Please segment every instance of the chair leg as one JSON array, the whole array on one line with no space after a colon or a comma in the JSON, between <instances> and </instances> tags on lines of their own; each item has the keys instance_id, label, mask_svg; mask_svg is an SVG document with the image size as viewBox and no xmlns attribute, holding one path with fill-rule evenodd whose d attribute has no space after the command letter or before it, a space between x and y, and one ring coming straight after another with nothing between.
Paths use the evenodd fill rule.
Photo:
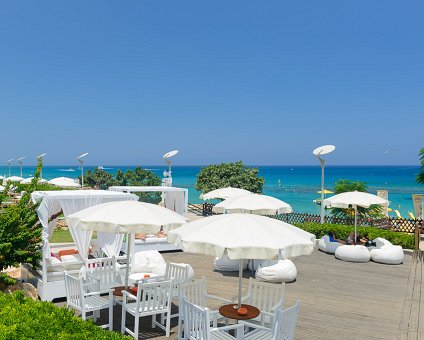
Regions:
<instances>
[{"instance_id":1,"label":"chair leg","mask_svg":"<svg viewBox=\"0 0 424 340\"><path fill-rule=\"evenodd\" d=\"M182 315L180 315L180 317L178 319L178 339L182 339Z\"/></svg>"},{"instance_id":2,"label":"chair leg","mask_svg":"<svg viewBox=\"0 0 424 340\"><path fill-rule=\"evenodd\" d=\"M91 313L93 313L93 322L96 323L99 311L97 310L95 310Z\"/></svg>"},{"instance_id":3,"label":"chair leg","mask_svg":"<svg viewBox=\"0 0 424 340\"><path fill-rule=\"evenodd\" d=\"M113 329L113 300L110 300L109 307L109 330L112 331Z\"/></svg>"},{"instance_id":4,"label":"chair leg","mask_svg":"<svg viewBox=\"0 0 424 340\"><path fill-rule=\"evenodd\" d=\"M152 328L155 328L156 326L156 314L152 315Z\"/></svg>"},{"instance_id":5,"label":"chair leg","mask_svg":"<svg viewBox=\"0 0 424 340\"><path fill-rule=\"evenodd\" d=\"M138 340L139 332L139 323L140 317L137 315L135 315L134 328L134 336L135 340Z\"/></svg>"},{"instance_id":6,"label":"chair leg","mask_svg":"<svg viewBox=\"0 0 424 340\"><path fill-rule=\"evenodd\" d=\"M169 309L167 313L166 328L166 337L169 337L170 335L170 326L171 316L171 312Z\"/></svg>"},{"instance_id":7,"label":"chair leg","mask_svg":"<svg viewBox=\"0 0 424 340\"><path fill-rule=\"evenodd\" d=\"M121 333L124 334L125 334L125 328L126 318L126 314L125 305L122 305L122 309L121 326Z\"/></svg>"},{"instance_id":8,"label":"chair leg","mask_svg":"<svg viewBox=\"0 0 424 340\"><path fill-rule=\"evenodd\" d=\"M86 312L84 311L82 311L81 316L82 319L85 320L86 320Z\"/></svg>"}]
</instances>

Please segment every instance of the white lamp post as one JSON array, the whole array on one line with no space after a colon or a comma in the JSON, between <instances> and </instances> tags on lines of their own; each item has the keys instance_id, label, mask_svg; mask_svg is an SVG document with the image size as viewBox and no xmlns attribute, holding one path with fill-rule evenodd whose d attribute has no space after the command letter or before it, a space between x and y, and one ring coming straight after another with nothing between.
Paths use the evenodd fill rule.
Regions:
<instances>
[{"instance_id":1,"label":"white lamp post","mask_svg":"<svg viewBox=\"0 0 424 340\"><path fill-rule=\"evenodd\" d=\"M46 153L44 153L42 154L38 156L37 155L37 160L40 161L41 161L41 166L40 175L40 179L42 179L42 161L44 156L46 156Z\"/></svg>"},{"instance_id":2,"label":"white lamp post","mask_svg":"<svg viewBox=\"0 0 424 340\"><path fill-rule=\"evenodd\" d=\"M23 177L22 168L22 160L26 157L24 156L17 159L17 160L20 165L20 177Z\"/></svg>"},{"instance_id":3,"label":"white lamp post","mask_svg":"<svg viewBox=\"0 0 424 340\"><path fill-rule=\"evenodd\" d=\"M14 159L11 159L5 162L8 164L9 168L9 176L7 177L11 177L11 164L13 160Z\"/></svg>"},{"instance_id":4,"label":"white lamp post","mask_svg":"<svg viewBox=\"0 0 424 340\"><path fill-rule=\"evenodd\" d=\"M324 176L325 160L320 157L323 155L328 154L334 151L336 146L332 145L325 145L317 148L313 150L313 154L317 157L320 163L321 167L321 210L320 221L322 225L324 222L324 202L323 204L324 198Z\"/></svg>"},{"instance_id":5,"label":"white lamp post","mask_svg":"<svg viewBox=\"0 0 424 340\"><path fill-rule=\"evenodd\" d=\"M163 155L163 158L168 166L168 171L164 171L163 175L165 177L163 181L166 185L167 186L172 186L172 165L170 159L171 157L175 156L178 152L178 150L173 150Z\"/></svg>"},{"instance_id":6,"label":"white lamp post","mask_svg":"<svg viewBox=\"0 0 424 340\"><path fill-rule=\"evenodd\" d=\"M87 153L85 153L77 157L77 159L81 164L81 186L83 189L84 185L84 167L83 158L89 154Z\"/></svg>"}]
</instances>

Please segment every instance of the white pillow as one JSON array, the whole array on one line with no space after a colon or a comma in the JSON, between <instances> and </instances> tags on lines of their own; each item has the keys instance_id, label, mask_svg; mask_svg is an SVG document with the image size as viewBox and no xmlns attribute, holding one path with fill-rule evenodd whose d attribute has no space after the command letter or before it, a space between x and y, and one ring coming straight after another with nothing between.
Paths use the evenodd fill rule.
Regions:
<instances>
[{"instance_id":1,"label":"white pillow","mask_svg":"<svg viewBox=\"0 0 424 340\"><path fill-rule=\"evenodd\" d=\"M134 254L134 260L131 269L131 273L150 273L158 270L162 273L162 268L166 267L166 263L161 254L156 250L151 250L147 251L141 251ZM159 274L158 272L155 273Z\"/></svg>"},{"instance_id":2,"label":"white pillow","mask_svg":"<svg viewBox=\"0 0 424 340\"><path fill-rule=\"evenodd\" d=\"M81 256L78 254L74 254L70 255L67 255L61 256L61 260L64 265L66 266L67 270L73 270L80 269L82 262ZM68 263L72 263L73 264L68 264Z\"/></svg>"},{"instance_id":3,"label":"white pillow","mask_svg":"<svg viewBox=\"0 0 424 340\"><path fill-rule=\"evenodd\" d=\"M46 261L47 263L47 271L50 272L61 272L66 270L66 266L62 264L62 262L57 258L52 256L51 259ZM52 266L53 265L55 266Z\"/></svg>"}]
</instances>

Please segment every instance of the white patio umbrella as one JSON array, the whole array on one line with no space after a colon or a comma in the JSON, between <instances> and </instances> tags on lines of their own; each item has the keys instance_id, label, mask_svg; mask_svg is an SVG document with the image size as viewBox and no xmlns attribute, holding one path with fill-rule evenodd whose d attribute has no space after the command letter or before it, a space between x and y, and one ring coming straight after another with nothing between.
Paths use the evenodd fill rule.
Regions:
<instances>
[{"instance_id":1,"label":"white patio umbrella","mask_svg":"<svg viewBox=\"0 0 424 340\"><path fill-rule=\"evenodd\" d=\"M19 182L23 180L25 178L18 176L12 176L10 177L4 178L3 182L5 183L10 182Z\"/></svg>"},{"instance_id":2,"label":"white patio umbrella","mask_svg":"<svg viewBox=\"0 0 424 340\"><path fill-rule=\"evenodd\" d=\"M61 187L72 187L76 188L80 187L80 183L79 185L74 179L66 177L58 177L48 181L49 184Z\"/></svg>"},{"instance_id":3,"label":"white patio umbrella","mask_svg":"<svg viewBox=\"0 0 424 340\"><path fill-rule=\"evenodd\" d=\"M243 263L243 259L267 259L271 260L312 254L314 246L315 235L306 232L284 222L268 217L249 214L234 214L217 215L197 220L173 230L168 233L168 241L182 247L185 252L197 253L221 257L226 254L231 259L240 259L239 276L239 306L241 302L241 294Z\"/></svg>"},{"instance_id":4,"label":"white patio umbrella","mask_svg":"<svg viewBox=\"0 0 424 340\"><path fill-rule=\"evenodd\" d=\"M104 232L133 234L138 233L155 233L160 231L161 226L168 228L181 226L186 223L186 218L171 210L160 206L148 203L136 201L114 201L93 206L70 215L66 219L69 227L75 228L80 225L83 230L99 231ZM129 262L126 268L126 275L125 286L128 286ZM127 257L129 261L131 242L128 242Z\"/></svg>"},{"instance_id":5,"label":"white patio umbrella","mask_svg":"<svg viewBox=\"0 0 424 340\"><path fill-rule=\"evenodd\" d=\"M372 205L389 205L389 201L378 196L369 193L363 192L354 191L352 192L346 192L339 194L333 196L328 198L323 201L324 206L335 208L341 208L345 209L352 208L354 209L354 218L355 242L356 244L357 232L357 208L359 207L368 208Z\"/></svg>"},{"instance_id":6,"label":"white patio umbrella","mask_svg":"<svg viewBox=\"0 0 424 340\"><path fill-rule=\"evenodd\" d=\"M242 195L251 194L251 192L247 190L238 188L230 187L224 187L226 188L222 188L214 190L204 194L201 194L199 198L204 200L215 199L226 199Z\"/></svg>"},{"instance_id":7,"label":"white patio umbrella","mask_svg":"<svg viewBox=\"0 0 424 340\"><path fill-rule=\"evenodd\" d=\"M20 180L20 184L31 184L32 181L34 177L31 177L24 179L21 181ZM47 180L43 179L39 179L38 181L38 185L39 184L47 183Z\"/></svg>"},{"instance_id":8,"label":"white patio umbrella","mask_svg":"<svg viewBox=\"0 0 424 340\"><path fill-rule=\"evenodd\" d=\"M265 195L253 194L247 194L249 195L244 195L226 199L213 207L212 211L216 213L248 213L260 215L275 215L289 213L293 213L292 207L287 203L283 201L273 197Z\"/></svg>"}]
</instances>

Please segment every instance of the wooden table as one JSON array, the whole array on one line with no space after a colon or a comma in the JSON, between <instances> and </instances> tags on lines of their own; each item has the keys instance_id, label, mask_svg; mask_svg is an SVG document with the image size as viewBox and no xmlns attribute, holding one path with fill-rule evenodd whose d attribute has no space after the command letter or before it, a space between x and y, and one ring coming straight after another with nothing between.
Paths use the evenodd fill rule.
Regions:
<instances>
[{"instance_id":1,"label":"wooden table","mask_svg":"<svg viewBox=\"0 0 424 340\"><path fill-rule=\"evenodd\" d=\"M122 291L124 291L125 290L125 286L119 286L114 288L113 295L117 297L122 297L123 295ZM132 294L134 294L134 292L130 289L133 287L128 286L128 289L127 287L126 291Z\"/></svg>"},{"instance_id":2,"label":"wooden table","mask_svg":"<svg viewBox=\"0 0 424 340\"><path fill-rule=\"evenodd\" d=\"M252 319L257 317L260 313L259 309L254 306L245 304L241 304L241 308L242 307L247 309L247 313L246 315L242 315L238 314L238 309L233 307L234 306L238 306L238 304L226 304L228 305L221 306L219 309L219 313L223 316L227 318L238 320L247 320Z\"/></svg>"}]
</instances>

